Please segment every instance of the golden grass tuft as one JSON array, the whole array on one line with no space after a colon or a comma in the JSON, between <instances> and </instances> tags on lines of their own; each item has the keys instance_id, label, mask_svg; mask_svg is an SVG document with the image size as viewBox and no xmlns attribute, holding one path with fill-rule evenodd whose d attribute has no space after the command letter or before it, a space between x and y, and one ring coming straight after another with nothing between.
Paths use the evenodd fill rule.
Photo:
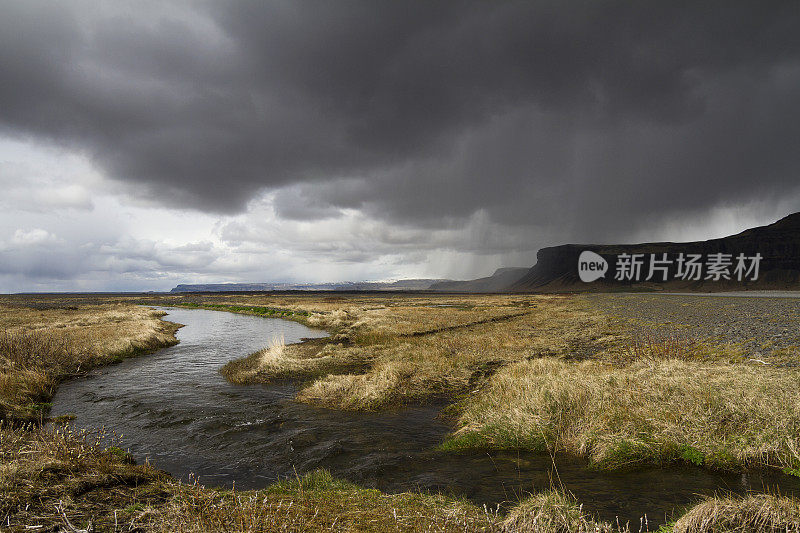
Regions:
<instances>
[{"instance_id":1,"label":"golden grass tuft","mask_svg":"<svg viewBox=\"0 0 800 533\"><path fill-rule=\"evenodd\" d=\"M388 406L398 401L402 395L402 389L405 383L411 379L414 369L411 365L393 362L383 362L374 366L368 374L329 375L315 381L301 390L298 396L299 400L319 405L355 410L373 410Z\"/></svg>"},{"instance_id":2,"label":"golden grass tuft","mask_svg":"<svg viewBox=\"0 0 800 533\"><path fill-rule=\"evenodd\" d=\"M662 464L681 461L721 468L738 468L743 465L756 464L789 467L800 462L796 450L800 449L800 372L788 369L771 369L741 365L670 360L640 362L621 368L595 361L576 363L547 358L514 363L499 371L484 390L470 398L459 420L461 427L448 447L473 446L548 449L589 457L595 465L607 468L622 468L644 464Z\"/></svg>"},{"instance_id":3,"label":"golden grass tuft","mask_svg":"<svg viewBox=\"0 0 800 533\"><path fill-rule=\"evenodd\" d=\"M675 523L672 529L674 533L800 533L800 502L796 499L764 494L741 497L716 497L707 499L692 508Z\"/></svg>"},{"instance_id":4,"label":"golden grass tuft","mask_svg":"<svg viewBox=\"0 0 800 533\"><path fill-rule=\"evenodd\" d=\"M552 490L531 496L521 502L511 510L502 522L502 532L507 533L629 533L628 527L616 528L608 523L596 521L583 512L582 506L570 495L560 491Z\"/></svg>"},{"instance_id":5,"label":"golden grass tuft","mask_svg":"<svg viewBox=\"0 0 800 533\"><path fill-rule=\"evenodd\" d=\"M269 368L280 364L284 361L285 339L283 335L275 335L267 347L257 352L258 356L257 365L254 370L256 372L264 368Z\"/></svg>"}]
</instances>

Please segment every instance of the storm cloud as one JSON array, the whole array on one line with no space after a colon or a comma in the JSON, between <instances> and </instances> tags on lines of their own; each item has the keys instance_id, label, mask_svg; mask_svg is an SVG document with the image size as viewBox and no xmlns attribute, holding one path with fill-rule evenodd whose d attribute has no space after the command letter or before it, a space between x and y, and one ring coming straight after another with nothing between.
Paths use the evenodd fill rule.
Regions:
<instances>
[{"instance_id":1,"label":"storm cloud","mask_svg":"<svg viewBox=\"0 0 800 533\"><path fill-rule=\"evenodd\" d=\"M800 4L796 2L404 2L367 0L359 2L66 2L0 1L0 132L9 137L34 139L86 154L108 178L123 184L131 196L162 205L230 216L245 213L257 198L274 193L276 217L289 221L323 220L355 211L370 219L408 229L422 249L440 245L488 253L504 242L507 250L533 250L554 240L630 240L641 226L706 213L717 207L753 204L800 209ZM433 231L446 232L479 219L504 237L439 243ZM91 205L76 192L66 200Z\"/></svg>"}]
</instances>

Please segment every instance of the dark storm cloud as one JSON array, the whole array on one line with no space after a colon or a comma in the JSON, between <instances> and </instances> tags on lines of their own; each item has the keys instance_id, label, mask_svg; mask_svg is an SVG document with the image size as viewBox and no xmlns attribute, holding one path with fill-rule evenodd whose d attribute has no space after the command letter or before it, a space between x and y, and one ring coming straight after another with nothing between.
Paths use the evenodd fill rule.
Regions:
<instances>
[{"instance_id":1,"label":"dark storm cloud","mask_svg":"<svg viewBox=\"0 0 800 533\"><path fill-rule=\"evenodd\" d=\"M623 234L632 221L687 212L769 196L798 194L800 120L800 5L796 2L364 2L249 2L96 4L91 2L2 2L0 21L0 125L7 134L35 136L88 152L110 176L163 203L220 212L238 212L261 190L277 190L277 214L296 219L326 218L350 207L392 222L429 227L456 227L479 210L508 228L559 225L565 237L599 238Z\"/></svg>"}]
</instances>

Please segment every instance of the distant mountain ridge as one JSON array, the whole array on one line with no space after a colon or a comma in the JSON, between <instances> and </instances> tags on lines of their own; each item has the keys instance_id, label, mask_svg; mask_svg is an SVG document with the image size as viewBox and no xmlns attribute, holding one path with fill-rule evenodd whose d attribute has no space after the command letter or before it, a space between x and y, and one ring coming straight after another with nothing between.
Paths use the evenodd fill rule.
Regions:
<instances>
[{"instance_id":1,"label":"distant mountain ridge","mask_svg":"<svg viewBox=\"0 0 800 533\"><path fill-rule=\"evenodd\" d=\"M389 282L368 282L310 283L305 284L287 283L226 283L204 284L180 284L171 290L172 293L185 292L246 292L269 291L366 291L374 290L379 291L402 291L427 290L432 284L450 280L440 279L405 279Z\"/></svg>"},{"instance_id":2,"label":"distant mountain ridge","mask_svg":"<svg viewBox=\"0 0 800 533\"><path fill-rule=\"evenodd\" d=\"M507 290L511 286L522 278L530 269L527 267L507 267L503 268L498 268L491 276L480 278L474 280L456 281L442 281L437 283L433 283L429 288L434 291L441 292L457 292L480 293L502 292Z\"/></svg>"}]
</instances>

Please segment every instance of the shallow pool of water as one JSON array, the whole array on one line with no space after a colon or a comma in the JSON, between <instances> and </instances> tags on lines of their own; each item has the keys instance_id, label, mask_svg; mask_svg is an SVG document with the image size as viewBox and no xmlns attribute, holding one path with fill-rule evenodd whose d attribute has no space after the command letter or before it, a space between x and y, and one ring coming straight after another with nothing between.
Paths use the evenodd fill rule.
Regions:
<instances>
[{"instance_id":1,"label":"shallow pool of water","mask_svg":"<svg viewBox=\"0 0 800 533\"><path fill-rule=\"evenodd\" d=\"M90 376L62 384L53 400L52 416L75 414L77 428L104 428L121 435L121 442L140 462L146 458L156 466L186 481L192 473L207 485L234 485L242 489L263 487L274 481L324 467L339 477L389 492L428 490L452 493L489 506L516 501L520 495L561 484L584 503L584 508L606 519L636 522L646 512L653 526L681 507L715 491L773 490L779 483L782 491L800 493L800 480L774 474L721 475L695 468L653 469L627 473L601 473L588 470L584 461L558 459L555 464L548 455L509 452L445 454L435 450L453 426L438 416L440 405L423 406L378 413L356 413L310 407L293 400L297 387L292 383L241 386L228 383L217 371L227 361L247 355L269 344L273 338L283 336L286 344L326 334L294 322L215 311L170 308L166 319L187 325L178 331L179 345L92 372Z\"/></svg>"}]
</instances>

